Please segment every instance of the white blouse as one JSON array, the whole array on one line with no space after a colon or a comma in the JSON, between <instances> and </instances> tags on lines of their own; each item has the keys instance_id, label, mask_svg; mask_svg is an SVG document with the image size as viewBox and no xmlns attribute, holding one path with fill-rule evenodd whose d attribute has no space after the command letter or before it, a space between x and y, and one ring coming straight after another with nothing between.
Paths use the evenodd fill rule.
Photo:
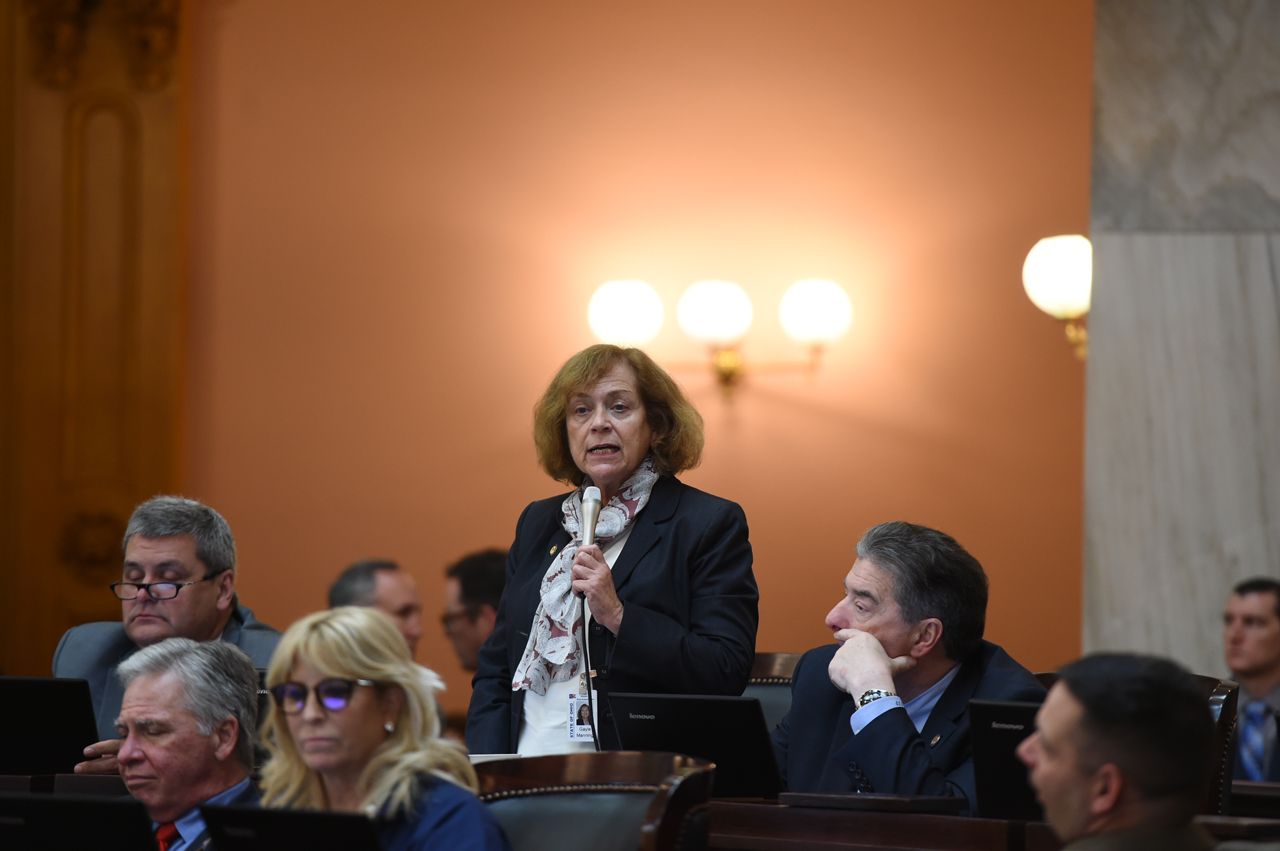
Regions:
<instances>
[{"instance_id":1,"label":"white blouse","mask_svg":"<svg viewBox=\"0 0 1280 851\"><path fill-rule=\"evenodd\" d=\"M596 750L592 741L570 741L568 723L570 694L581 694L588 679L585 664L578 675L564 682L552 682L543 696L526 689L517 752L523 756L561 754ZM603 552L606 563L611 571L623 549L633 527L629 525L622 535L610 542ZM598 722L598 700L594 688L592 692L593 726ZM586 612L583 627L584 632L589 626L591 621L590 608L584 605ZM583 635L578 635L579 641L583 641Z\"/></svg>"}]
</instances>

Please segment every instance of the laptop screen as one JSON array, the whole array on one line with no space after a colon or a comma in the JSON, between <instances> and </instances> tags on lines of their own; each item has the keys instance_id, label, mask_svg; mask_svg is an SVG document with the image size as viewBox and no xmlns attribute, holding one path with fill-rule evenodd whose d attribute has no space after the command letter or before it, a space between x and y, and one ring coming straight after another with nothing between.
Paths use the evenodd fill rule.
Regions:
<instances>
[{"instance_id":1,"label":"laptop screen","mask_svg":"<svg viewBox=\"0 0 1280 851\"><path fill-rule=\"evenodd\" d=\"M977 813L980 817L1011 820L1043 821L1043 812L1028 781L1026 766L1015 756L1018 745L1035 730L1035 716L1041 705L1027 702L972 700L969 704L977 802Z\"/></svg>"},{"instance_id":2,"label":"laptop screen","mask_svg":"<svg viewBox=\"0 0 1280 851\"><path fill-rule=\"evenodd\" d=\"M758 699L749 697L614 693L607 696L620 747L625 750L666 751L707 759L716 764L712 794L716 797L776 799L781 789L781 781L766 723Z\"/></svg>"},{"instance_id":3,"label":"laptop screen","mask_svg":"<svg viewBox=\"0 0 1280 851\"><path fill-rule=\"evenodd\" d=\"M309 810L269 809L241 806L202 806L201 810L215 847L220 851L279 851L292 848L305 849L340 848L346 851L381 851L375 823L362 814Z\"/></svg>"},{"instance_id":4,"label":"laptop screen","mask_svg":"<svg viewBox=\"0 0 1280 851\"><path fill-rule=\"evenodd\" d=\"M153 824L142 804L136 800L44 794L0 795L0 847L8 851L47 851L53 849L154 849Z\"/></svg>"},{"instance_id":5,"label":"laptop screen","mask_svg":"<svg viewBox=\"0 0 1280 851\"><path fill-rule=\"evenodd\" d=\"M63 774L72 772L75 765L85 760L83 749L99 740L88 682L82 679L60 679L44 677L22 677L2 676L0 680L0 728L10 733L0 751L0 774L17 775Z\"/></svg>"}]
</instances>

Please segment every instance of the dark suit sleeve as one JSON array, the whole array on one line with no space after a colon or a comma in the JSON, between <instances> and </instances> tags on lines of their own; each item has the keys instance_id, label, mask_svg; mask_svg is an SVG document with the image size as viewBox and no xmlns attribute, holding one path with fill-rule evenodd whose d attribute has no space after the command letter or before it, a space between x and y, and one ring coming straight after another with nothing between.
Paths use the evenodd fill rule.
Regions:
<instances>
[{"instance_id":1,"label":"dark suit sleeve","mask_svg":"<svg viewBox=\"0 0 1280 851\"><path fill-rule=\"evenodd\" d=\"M472 695L468 711L466 727L466 744L470 753L515 753L516 742L511 741L512 707L511 671L507 644L510 619L523 617L520 613L508 612L511 594L505 592L499 604L493 632L478 652L478 667L472 681ZM529 512L527 506L517 523L516 539L509 551L506 568L506 588L511 590L513 577L521 557L522 535Z\"/></svg>"},{"instance_id":2,"label":"dark suit sleeve","mask_svg":"<svg viewBox=\"0 0 1280 851\"><path fill-rule=\"evenodd\" d=\"M843 748L837 758L855 764L870 784L872 791L887 792L903 795L966 797L969 801L971 815L976 801L973 760L967 711L955 732L958 750L950 764L957 766L945 774L929 756L929 743L916 730L905 709L895 708L883 714L870 723ZM1015 701L1041 702L1044 696L1043 689L1033 682L1023 686L1014 686L1004 691L997 699Z\"/></svg>"},{"instance_id":3,"label":"dark suit sleeve","mask_svg":"<svg viewBox=\"0 0 1280 851\"><path fill-rule=\"evenodd\" d=\"M628 600L625 586L618 592L624 606L623 620L605 663L615 676L627 676L660 684L664 690L674 693L739 695L746 688L752 664L758 620L758 592L752 570L753 559L745 515L738 504L718 499L716 509L708 518L704 530L688 554L688 571L670 570L673 576L687 575L690 584L687 626L667 613Z\"/></svg>"},{"instance_id":4,"label":"dark suit sleeve","mask_svg":"<svg viewBox=\"0 0 1280 851\"><path fill-rule=\"evenodd\" d=\"M792 710L796 708L795 692L796 684L800 678L801 667L807 657L806 653L797 663L793 672L791 685L792 699L791 708L771 733L771 740L784 790L787 789L789 748L791 736Z\"/></svg>"}]
</instances>

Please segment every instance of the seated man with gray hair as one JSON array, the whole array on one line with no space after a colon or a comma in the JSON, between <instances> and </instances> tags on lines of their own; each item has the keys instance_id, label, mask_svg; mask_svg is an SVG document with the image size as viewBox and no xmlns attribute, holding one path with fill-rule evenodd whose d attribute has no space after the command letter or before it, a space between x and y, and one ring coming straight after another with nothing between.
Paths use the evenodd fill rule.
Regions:
<instances>
[{"instance_id":1,"label":"seated man with gray hair","mask_svg":"<svg viewBox=\"0 0 1280 851\"><path fill-rule=\"evenodd\" d=\"M968 710L971 698L1041 702L1046 692L1034 676L999 647L983 640L988 592L988 580L981 564L952 537L934 529L903 522L888 522L869 529L857 545L857 558L844 581L845 594L825 619L837 643L804 654L793 673L793 708L773 732L773 745L784 781L791 792L872 792L911 795L966 797L971 813L976 799Z\"/></svg>"},{"instance_id":2,"label":"seated man with gray hair","mask_svg":"<svg viewBox=\"0 0 1280 851\"><path fill-rule=\"evenodd\" d=\"M122 580L110 588L122 602L122 621L90 623L70 629L61 639L53 660L53 676L88 679L100 736L104 739L85 749L89 759L75 767L81 773L116 773L116 755L120 742L114 737L124 689L116 675L117 667L141 649L175 636L200 641L220 640L241 648L259 669L266 669L281 634L256 620L250 610L240 605L236 591L236 556L234 539L224 518L214 510L196 501L173 496L159 496L142 503L132 514L123 539L124 561Z\"/></svg>"},{"instance_id":3,"label":"seated man with gray hair","mask_svg":"<svg viewBox=\"0 0 1280 851\"><path fill-rule=\"evenodd\" d=\"M241 650L224 642L198 642L184 638L170 638L141 650L119 665L118 677L125 690L116 728L122 741L117 757L123 779L132 796L143 803L155 824L159 851L179 851L202 848L209 837L199 809L201 804L232 805L255 805L260 797L250 778L253 765L256 727L258 676L252 661Z\"/></svg>"}]
</instances>

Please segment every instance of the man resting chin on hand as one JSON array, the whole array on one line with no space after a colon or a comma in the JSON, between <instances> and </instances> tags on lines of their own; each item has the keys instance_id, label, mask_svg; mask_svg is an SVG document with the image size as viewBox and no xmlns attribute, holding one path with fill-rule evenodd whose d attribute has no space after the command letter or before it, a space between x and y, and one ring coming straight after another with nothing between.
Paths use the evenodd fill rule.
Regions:
<instances>
[{"instance_id":1,"label":"man resting chin on hand","mask_svg":"<svg viewBox=\"0 0 1280 851\"><path fill-rule=\"evenodd\" d=\"M845 579L845 595L826 617L837 643L812 650L802 657L794 673L792 709L773 732L774 748L786 788L795 792L871 792L968 798L971 814L976 800L967 708L971 698L1041 702L1046 692L1033 675L997 646L983 640L989 583L980 563L946 533L904 522L889 522L869 529L857 546L858 557Z\"/></svg>"}]
</instances>

